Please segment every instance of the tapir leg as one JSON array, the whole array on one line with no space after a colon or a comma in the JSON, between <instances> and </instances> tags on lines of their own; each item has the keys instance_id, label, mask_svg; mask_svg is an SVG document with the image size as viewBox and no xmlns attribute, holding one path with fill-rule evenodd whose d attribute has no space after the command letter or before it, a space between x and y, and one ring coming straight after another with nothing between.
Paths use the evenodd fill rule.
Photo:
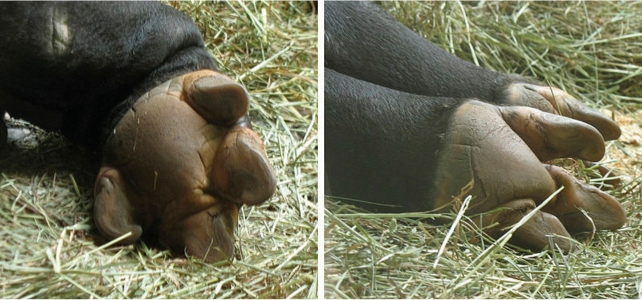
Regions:
<instances>
[{"instance_id":1,"label":"tapir leg","mask_svg":"<svg viewBox=\"0 0 642 300\"><path fill-rule=\"evenodd\" d=\"M551 246L549 240L552 238L554 243L565 252L569 252L573 248L570 235L558 218L551 214L540 211L534 214L531 219L516 230L513 236L510 240L511 244L535 251L540 251L547 246ZM494 238L499 238L513 225L517 223L525 216L533 210L536 206L535 202L530 199L520 199L507 202L500 205L491 210L491 213L483 214L481 218L472 217L475 222L483 229L485 233Z\"/></svg>"},{"instance_id":2,"label":"tapir leg","mask_svg":"<svg viewBox=\"0 0 642 300\"><path fill-rule=\"evenodd\" d=\"M476 98L484 100L496 99L495 93L511 80L508 76L482 68L461 59L436 46L395 20L375 4L365 1L327 1L325 5L325 47L325 66L338 72L358 79L400 91L428 96L467 98Z\"/></svg>"},{"instance_id":3,"label":"tapir leg","mask_svg":"<svg viewBox=\"0 0 642 300\"><path fill-rule=\"evenodd\" d=\"M558 217L568 231L572 233L599 230L614 230L623 226L626 221L626 213L620 204L609 195L595 187L584 183L578 180L561 168L556 166L549 165L545 165L547 170L558 185L559 186L564 186L564 190L558 195L556 199L547 205L543 210Z\"/></svg>"}]
</instances>

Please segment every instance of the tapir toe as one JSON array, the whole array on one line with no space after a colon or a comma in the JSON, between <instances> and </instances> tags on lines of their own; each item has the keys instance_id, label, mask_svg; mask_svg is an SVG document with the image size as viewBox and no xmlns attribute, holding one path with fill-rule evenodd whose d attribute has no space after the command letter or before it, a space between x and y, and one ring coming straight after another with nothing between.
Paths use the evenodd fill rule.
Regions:
<instances>
[{"instance_id":1,"label":"tapir toe","mask_svg":"<svg viewBox=\"0 0 642 300\"><path fill-rule=\"evenodd\" d=\"M564 186L564 189L555 200L547 205L544 209L550 213L556 215L562 222L569 232L574 233L599 230L613 230L621 228L626 222L626 213L619 202L611 196L595 187L584 183L576 179L562 168L546 164L546 168L554 179L560 186Z\"/></svg>"},{"instance_id":2,"label":"tapir toe","mask_svg":"<svg viewBox=\"0 0 642 300\"><path fill-rule=\"evenodd\" d=\"M617 123L597 111L590 108L567 93L557 88L548 86L523 83L515 83L508 86L505 91L505 95L507 104L531 107L545 112L554 113L583 122L592 126L598 130L605 140L613 140L618 138L621 134L621 130Z\"/></svg>"},{"instance_id":3,"label":"tapir toe","mask_svg":"<svg viewBox=\"0 0 642 300\"><path fill-rule=\"evenodd\" d=\"M264 147L257 134L245 127L237 127L230 131L223 141L217 155L218 159L214 162L213 173L214 185L218 193L226 198L241 204L254 205L262 203L271 197L275 191L276 187L276 179L272 168L266 155Z\"/></svg>"},{"instance_id":4,"label":"tapir toe","mask_svg":"<svg viewBox=\"0 0 642 300\"><path fill-rule=\"evenodd\" d=\"M209 122L215 125L230 126L246 114L249 108L249 97L246 91L243 87L226 76L215 72L207 71L201 71L189 74L184 77L184 100L197 112Z\"/></svg>"}]
</instances>

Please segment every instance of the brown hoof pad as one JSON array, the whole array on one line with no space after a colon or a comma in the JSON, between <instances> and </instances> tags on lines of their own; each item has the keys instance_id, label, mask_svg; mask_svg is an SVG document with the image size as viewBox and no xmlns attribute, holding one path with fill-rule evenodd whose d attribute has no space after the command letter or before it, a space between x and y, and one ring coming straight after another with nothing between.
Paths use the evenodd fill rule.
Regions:
<instances>
[{"instance_id":1,"label":"brown hoof pad","mask_svg":"<svg viewBox=\"0 0 642 300\"><path fill-rule=\"evenodd\" d=\"M212 263L232 258L234 254L234 232L238 223L238 208L235 203L228 202L197 213L182 220L176 224L171 224L171 228L161 228L159 231L159 238L162 243L174 252L178 254L187 254L204 260L205 262Z\"/></svg>"}]
</instances>

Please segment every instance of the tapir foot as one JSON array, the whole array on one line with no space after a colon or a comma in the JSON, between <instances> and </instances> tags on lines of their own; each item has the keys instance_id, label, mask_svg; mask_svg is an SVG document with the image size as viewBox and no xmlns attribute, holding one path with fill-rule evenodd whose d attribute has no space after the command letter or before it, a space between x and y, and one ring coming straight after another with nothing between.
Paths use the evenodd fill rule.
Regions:
<instances>
[{"instance_id":1,"label":"tapir foot","mask_svg":"<svg viewBox=\"0 0 642 300\"><path fill-rule=\"evenodd\" d=\"M474 181L470 192L475 198L469 209L469 214L486 213L482 225L487 226L496 221L501 225L494 229L486 227L486 232L495 238L504 233L506 228L514 224L563 185L563 190L545 207L514 233L511 243L534 250L539 250L548 245L549 236L554 233L562 237L554 240L563 251L571 251L570 233L604 229L619 229L626 220L625 212L616 200L595 187L582 183L560 168L541 164L546 161L557 158L568 157L591 160L600 160L604 152L604 141L600 132L587 123L528 107L496 106L478 101L472 100L460 105L451 118L449 131L444 139L436 172L435 189L439 192L434 203L435 207L448 207L453 195L459 194L462 187Z\"/></svg>"},{"instance_id":2,"label":"tapir foot","mask_svg":"<svg viewBox=\"0 0 642 300\"><path fill-rule=\"evenodd\" d=\"M96 182L96 201L95 216L97 227L104 236L112 239L132 231L133 234L121 243L131 243L140 237L143 227L147 236L178 253L199 257L209 262L224 260L233 257L234 236L240 204L257 205L269 199L276 189L276 180L261 139L251 128L247 116L250 98L244 88L223 75L210 70L201 70L175 77L152 89L138 100L120 120L105 144L103 166Z\"/></svg>"},{"instance_id":3,"label":"tapir foot","mask_svg":"<svg viewBox=\"0 0 642 300\"><path fill-rule=\"evenodd\" d=\"M498 107L504 120L510 127L525 142L540 161L548 161L555 158L568 157L573 157L593 161L597 161L601 159L605 152L604 140L600 132L593 127L585 123L569 118L545 112L528 107Z\"/></svg>"},{"instance_id":4,"label":"tapir foot","mask_svg":"<svg viewBox=\"0 0 642 300\"><path fill-rule=\"evenodd\" d=\"M574 234L580 232L600 230L614 230L622 227L626 221L626 214L620 203L607 194L595 187L584 183L578 180L561 168L556 166L548 165L544 165L557 184L564 187L561 193L543 209L545 211L558 217L568 231Z\"/></svg>"},{"instance_id":5,"label":"tapir foot","mask_svg":"<svg viewBox=\"0 0 642 300\"><path fill-rule=\"evenodd\" d=\"M527 249L538 252L549 246L555 245L560 248L563 252L567 253L573 250L573 246L570 235L557 217L546 212L538 211L526 222L517 229L510 240L511 244ZM489 213L482 215L481 219L474 217L473 218L484 231L488 235L496 239L500 237L508 230L536 207L535 202L530 199L520 199L511 201L498 206Z\"/></svg>"},{"instance_id":6,"label":"tapir foot","mask_svg":"<svg viewBox=\"0 0 642 300\"><path fill-rule=\"evenodd\" d=\"M243 87L224 75L212 71L204 70L184 75L182 99L196 112L210 123L219 126L230 126L229 130L222 139L214 156L211 179L214 185L215 194L223 198L240 204L255 205L259 204L270 198L274 194L276 187L276 181L273 170L267 156L265 147L260 138L252 129L246 115L249 108L249 96Z\"/></svg>"}]
</instances>

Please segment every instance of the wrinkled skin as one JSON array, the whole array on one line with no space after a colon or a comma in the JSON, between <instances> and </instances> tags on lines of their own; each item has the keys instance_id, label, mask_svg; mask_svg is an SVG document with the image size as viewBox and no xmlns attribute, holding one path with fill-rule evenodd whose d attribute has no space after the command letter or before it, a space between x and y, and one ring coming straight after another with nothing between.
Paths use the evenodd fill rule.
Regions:
<instances>
[{"instance_id":1,"label":"wrinkled skin","mask_svg":"<svg viewBox=\"0 0 642 300\"><path fill-rule=\"evenodd\" d=\"M563 190L539 212L515 233L510 243L537 251L549 245L548 237L555 233L554 242L564 251L571 251L570 234L586 231L619 229L626 221L626 213L618 202L609 195L592 186L580 182L561 168L543 163L555 158L570 157L592 161L598 161L603 157L605 149L604 140L619 138L620 130L616 123L584 105L559 89L521 83L508 86L506 93L509 106L499 106L471 99L458 107L451 119L438 163L435 186L439 193L435 200L435 207L446 209L450 206L452 196L460 194L462 187L474 179L474 185L470 193L475 197L467 214L484 213L482 218L473 218L479 225L486 228L486 233L497 238L562 186ZM490 226L497 222L500 226Z\"/></svg>"},{"instance_id":2,"label":"wrinkled skin","mask_svg":"<svg viewBox=\"0 0 642 300\"><path fill-rule=\"evenodd\" d=\"M176 77L156 87L141 97L120 121L106 142L103 163L96 181L94 214L97 226L103 236L113 239L131 232L120 244L131 244L138 240L144 232L153 232L161 243L178 253L186 253L213 262L230 258L233 254L234 233L238 219L238 210L241 204L256 205L270 198L275 191L276 181L261 140L252 130L246 117L249 101L246 91L227 77L213 71L203 70Z\"/></svg>"}]
</instances>

